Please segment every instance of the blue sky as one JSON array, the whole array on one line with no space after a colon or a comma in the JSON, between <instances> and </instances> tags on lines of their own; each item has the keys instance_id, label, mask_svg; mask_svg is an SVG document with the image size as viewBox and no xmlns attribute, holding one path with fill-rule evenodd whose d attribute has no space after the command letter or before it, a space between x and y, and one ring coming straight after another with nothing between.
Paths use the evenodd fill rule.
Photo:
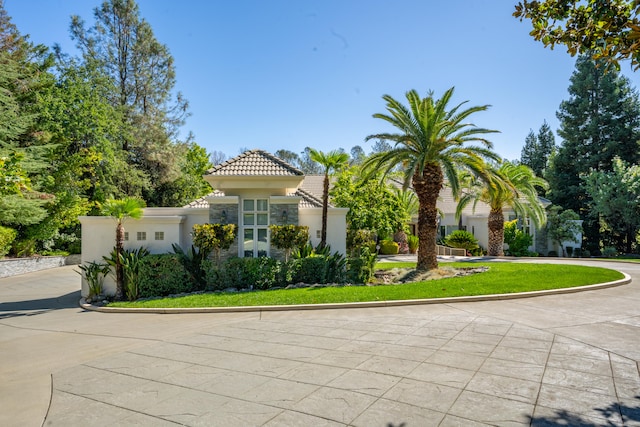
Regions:
<instances>
[{"instance_id":1,"label":"blue sky","mask_svg":"<svg viewBox=\"0 0 640 427\"><path fill-rule=\"evenodd\" d=\"M501 131L490 136L496 152L508 159L518 159L528 130L537 131L545 119L555 132L558 126L555 114L562 100L568 98L567 90L575 62L562 48L546 49L528 35L528 24L511 17L516 0L459 0L454 2L435 0L299 0L138 0L141 16L150 23L158 40L167 45L176 61L178 90L189 100L191 114L182 132L193 131L200 146L234 156L243 148L260 148L273 152L282 148L300 153L306 145L325 151L341 147L347 150L359 144L369 153L372 143L363 142L366 135L392 130L381 120L372 118L373 113L385 112L384 93L403 100L405 91L413 88L423 94L432 89L437 96L455 85L455 103L469 100L469 105L491 104L489 111L476 114L473 120L476 125ZM50 46L58 42L66 53L74 53L74 45L69 36L70 15L78 14L90 25L98 0L5 0L5 8L22 34L29 34L32 41ZM624 62L622 69L636 87L639 79Z\"/></svg>"}]
</instances>

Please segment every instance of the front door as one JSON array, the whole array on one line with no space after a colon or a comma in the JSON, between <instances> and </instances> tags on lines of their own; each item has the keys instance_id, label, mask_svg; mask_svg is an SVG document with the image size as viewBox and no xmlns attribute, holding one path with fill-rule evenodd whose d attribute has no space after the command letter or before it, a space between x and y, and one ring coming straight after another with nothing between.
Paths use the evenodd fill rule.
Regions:
<instances>
[{"instance_id":1,"label":"front door","mask_svg":"<svg viewBox=\"0 0 640 427\"><path fill-rule=\"evenodd\" d=\"M243 199L243 214L242 218L243 224L243 244L242 248L244 257L257 257L268 256L268 199Z\"/></svg>"}]
</instances>

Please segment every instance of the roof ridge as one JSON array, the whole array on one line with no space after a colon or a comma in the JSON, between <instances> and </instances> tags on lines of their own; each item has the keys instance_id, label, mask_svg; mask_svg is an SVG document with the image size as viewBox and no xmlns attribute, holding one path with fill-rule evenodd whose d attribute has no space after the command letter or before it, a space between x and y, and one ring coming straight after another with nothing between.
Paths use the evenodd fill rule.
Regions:
<instances>
[{"instance_id":1,"label":"roof ridge","mask_svg":"<svg viewBox=\"0 0 640 427\"><path fill-rule=\"evenodd\" d=\"M323 200L319 198L315 195L301 188L298 188L294 194L296 194L300 193L302 196L307 198L320 205L321 207L323 204ZM328 203L328 207L335 207L330 203Z\"/></svg>"},{"instance_id":2,"label":"roof ridge","mask_svg":"<svg viewBox=\"0 0 640 427\"><path fill-rule=\"evenodd\" d=\"M244 152L213 167L207 171L207 174L212 175L217 173L227 168L232 168L235 164L240 162L244 159L248 158L252 155L258 155L263 159L284 170L285 174L289 174L297 176L304 176L304 172L288 163L276 156L262 149L252 149ZM251 162L250 158L248 161Z\"/></svg>"}]
</instances>

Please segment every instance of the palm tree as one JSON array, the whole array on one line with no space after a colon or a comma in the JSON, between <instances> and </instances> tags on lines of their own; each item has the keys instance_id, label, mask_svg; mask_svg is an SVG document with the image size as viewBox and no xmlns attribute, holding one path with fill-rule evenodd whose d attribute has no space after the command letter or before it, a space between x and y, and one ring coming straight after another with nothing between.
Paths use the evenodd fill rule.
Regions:
<instances>
[{"instance_id":1,"label":"palm tree","mask_svg":"<svg viewBox=\"0 0 640 427\"><path fill-rule=\"evenodd\" d=\"M480 128L464 121L474 113L487 110L488 105L462 108L466 102L460 103L449 110L448 105L455 88L449 88L440 99L434 100L433 92L429 92L426 98L421 98L414 89L406 93L408 108L387 94L383 96L389 114L374 114L373 118L381 118L394 126L401 132L369 135L366 139L380 139L395 142L394 147L388 151L372 154L365 163L365 167L370 170L383 170L386 176L396 165L401 165L405 188L411 184L415 191L419 201L418 224L419 244L417 270L428 270L437 268L436 246L437 232L437 199L443 186L445 174L453 193L457 194L459 189L458 168L465 169L476 175L486 175L484 159L499 159L497 155L491 151L492 144L481 135L497 131ZM470 142L477 142L481 145L464 145Z\"/></svg>"},{"instance_id":2,"label":"palm tree","mask_svg":"<svg viewBox=\"0 0 640 427\"><path fill-rule=\"evenodd\" d=\"M332 172L339 170L347 164L349 157L346 153L336 150L331 151L327 153L313 149L309 150L311 160L321 165L324 169L323 194L322 221L321 241L319 247L324 248L326 244L327 218L329 187L329 178Z\"/></svg>"},{"instance_id":3,"label":"palm tree","mask_svg":"<svg viewBox=\"0 0 640 427\"><path fill-rule=\"evenodd\" d=\"M116 243L115 247L116 255L115 263L116 277L116 289L115 300L121 300L124 294L124 280L123 269L121 259L123 251L125 231L123 223L126 218L140 219L143 214L144 201L140 199L132 197L127 197L117 200L111 198L105 202L102 209L102 214L113 217L117 221L116 234Z\"/></svg>"},{"instance_id":4,"label":"palm tree","mask_svg":"<svg viewBox=\"0 0 640 427\"><path fill-rule=\"evenodd\" d=\"M507 161L503 161L495 165L489 166L491 172L485 181L472 176L468 176L465 189L459 200L456 211L457 218L461 218L462 210L472 202L474 210L479 201L486 203L490 208L488 223L489 236L487 249L490 256L504 256L504 218L503 209L510 206L518 216L530 218L538 228L546 222L546 214L545 209L538 196L536 186L545 189L549 186L544 179L535 176L534 172L526 165L517 165Z\"/></svg>"}]
</instances>

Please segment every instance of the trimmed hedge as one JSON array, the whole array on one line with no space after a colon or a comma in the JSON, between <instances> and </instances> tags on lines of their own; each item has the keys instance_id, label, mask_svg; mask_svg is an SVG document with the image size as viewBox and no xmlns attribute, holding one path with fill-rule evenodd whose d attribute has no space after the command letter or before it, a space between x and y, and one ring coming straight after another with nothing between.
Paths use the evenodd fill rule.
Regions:
<instances>
[{"instance_id":1,"label":"trimmed hedge","mask_svg":"<svg viewBox=\"0 0 640 427\"><path fill-rule=\"evenodd\" d=\"M139 280L138 285L139 297L144 298L165 296L173 294L188 293L197 290L196 285L192 280L190 275L184 267L178 255L174 254L157 254L144 257L140 262L138 274Z\"/></svg>"},{"instance_id":2,"label":"trimmed hedge","mask_svg":"<svg viewBox=\"0 0 640 427\"><path fill-rule=\"evenodd\" d=\"M380 243L380 254L385 255L391 255L398 254L399 248L399 244L391 240L382 240Z\"/></svg>"}]
</instances>

